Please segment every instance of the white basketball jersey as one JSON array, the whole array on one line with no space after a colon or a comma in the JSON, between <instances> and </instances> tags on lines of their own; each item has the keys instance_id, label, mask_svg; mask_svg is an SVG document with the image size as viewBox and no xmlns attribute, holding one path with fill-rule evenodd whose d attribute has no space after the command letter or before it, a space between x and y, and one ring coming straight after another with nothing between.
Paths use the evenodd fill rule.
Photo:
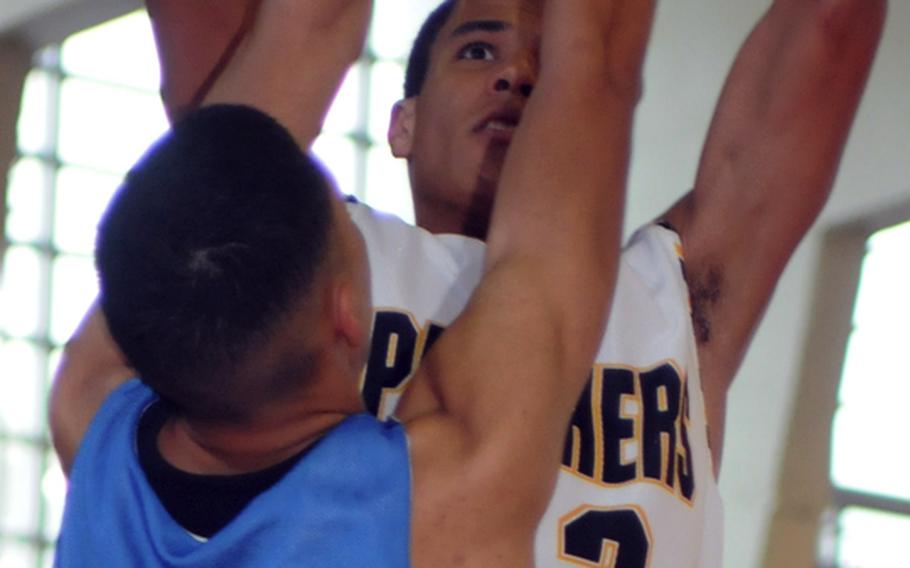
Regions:
<instances>
[{"instance_id":1,"label":"white basketball jersey","mask_svg":"<svg viewBox=\"0 0 910 568\"><path fill-rule=\"evenodd\" d=\"M592 372L592 379L573 416L555 492L537 533L535 548L536 564L539 568L580 566L616 568L721 567L722 510L707 441L705 414L686 285L681 270L681 247L676 233L652 224L637 231L623 250L611 317ZM375 313L371 351L361 387L368 408L384 419L391 413L425 351L460 312L481 277L484 243L461 235L435 235L359 204L349 204L349 211L365 237L370 264Z\"/></svg>"}]
</instances>

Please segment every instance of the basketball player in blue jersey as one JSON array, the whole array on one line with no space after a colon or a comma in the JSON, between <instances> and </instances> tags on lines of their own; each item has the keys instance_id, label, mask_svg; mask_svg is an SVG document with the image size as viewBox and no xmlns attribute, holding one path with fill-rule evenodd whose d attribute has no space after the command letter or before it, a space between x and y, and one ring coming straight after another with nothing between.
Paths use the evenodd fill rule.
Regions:
<instances>
[{"instance_id":1,"label":"basketball player in blue jersey","mask_svg":"<svg viewBox=\"0 0 910 568\"><path fill-rule=\"evenodd\" d=\"M623 254L612 313L588 389L573 416L556 492L537 534L538 566L609 565L618 558L634 566L720 566L721 520L715 477L720 466L726 393L785 264L827 199L880 36L886 0L774 0L742 47L719 100L692 191L650 225L635 234ZM369 410L385 416L408 385L416 361L460 309L478 277L484 246L473 238L486 236L508 132L521 122L523 104L537 84L541 31L532 2L517 0L458 0L443 2L423 27L410 58L405 98L394 110L389 140L396 155L408 160L418 225L430 233L375 219L359 206L348 207L366 239L373 270L373 296L376 309L372 353L362 387ZM159 3L153 13L165 72L164 101L175 117L198 101L250 25L250 2L220 2L218 10L194 2ZM121 359L89 325L78 334L59 374L102 394ZM503 133L505 144L491 143L491 132ZM456 62L474 61L469 73Z\"/></svg>"},{"instance_id":2,"label":"basketball player in blue jersey","mask_svg":"<svg viewBox=\"0 0 910 568\"><path fill-rule=\"evenodd\" d=\"M203 100L203 108L186 115L131 171L101 221L96 255L101 283L100 309L115 341L142 378L119 385L97 408L86 408L72 384L57 384L55 411L84 421L82 430L56 430L72 474L56 562L61 566L532 566L534 530L552 492L568 419L585 383L607 316L615 282L633 113L640 94L640 71L653 13L653 3L636 0L551 0L539 14L548 39L541 51L541 78L504 162L481 280L467 306L427 356L396 412L400 424L382 423L365 413L356 379L365 362L371 317L368 268L362 239L343 204L301 149L312 143L330 96L324 78L337 80L359 52L371 3L365 0L292 2L264 1L255 28ZM281 82L262 65L284 51L305 52L316 38L324 39L326 51L307 71ZM565 140L582 133L586 147L562 144L541 153L538 139ZM579 157L597 162L590 169L573 167ZM598 108L605 92L612 100L610 113ZM199 521L199 507L211 508L209 518ZM254 74L267 91L248 86Z\"/></svg>"}]
</instances>

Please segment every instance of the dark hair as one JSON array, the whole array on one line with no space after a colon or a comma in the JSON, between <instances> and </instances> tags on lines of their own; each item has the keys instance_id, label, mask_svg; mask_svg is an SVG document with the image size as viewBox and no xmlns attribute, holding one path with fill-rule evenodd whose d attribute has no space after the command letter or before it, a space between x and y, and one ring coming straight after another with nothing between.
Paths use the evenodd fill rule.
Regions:
<instances>
[{"instance_id":1,"label":"dark hair","mask_svg":"<svg viewBox=\"0 0 910 568\"><path fill-rule=\"evenodd\" d=\"M429 15L422 25L414 42L408 60L405 77L404 92L405 99L419 95L422 90L429 69L432 50L439 33L447 22L455 7L457 0L445 0Z\"/></svg>"},{"instance_id":2,"label":"dark hair","mask_svg":"<svg viewBox=\"0 0 910 568\"><path fill-rule=\"evenodd\" d=\"M100 222L96 250L102 308L113 338L144 381L184 413L209 418L244 414L236 371L264 347L313 283L316 272L326 261L331 221L330 189L319 167L302 152L289 133L272 118L249 107L221 105L201 109L187 116L149 150L127 175Z\"/></svg>"}]
</instances>

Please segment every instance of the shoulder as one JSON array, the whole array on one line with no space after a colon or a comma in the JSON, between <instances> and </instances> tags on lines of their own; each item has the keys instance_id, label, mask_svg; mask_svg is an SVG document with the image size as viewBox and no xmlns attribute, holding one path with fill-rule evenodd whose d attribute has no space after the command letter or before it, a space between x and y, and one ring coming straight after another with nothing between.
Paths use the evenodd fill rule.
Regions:
<instances>
[{"instance_id":1,"label":"shoulder","mask_svg":"<svg viewBox=\"0 0 910 568\"><path fill-rule=\"evenodd\" d=\"M407 248L419 247L429 253L445 253L454 257L482 255L485 248L484 242L474 238L455 234L434 234L420 227L411 224L392 214L376 210L352 197L348 197L346 205L352 219L360 230L369 248L377 250L403 250Z\"/></svg>"},{"instance_id":2,"label":"shoulder","mask_svg":"<svg viewBox=\"0 0 910 568\"><path fill-rule=\"evenodd\" d=\"M364 237L370 266L374 306L410 310L421 322L425 318L431 318L435 321L448 322L463 308L470 294L479 281L482 272L485 249L484 242L472 238L453 234L437 235L403 221L395 216L379 212L359 203L348 203L348 211Z\"/></svg>"}]
</instances>

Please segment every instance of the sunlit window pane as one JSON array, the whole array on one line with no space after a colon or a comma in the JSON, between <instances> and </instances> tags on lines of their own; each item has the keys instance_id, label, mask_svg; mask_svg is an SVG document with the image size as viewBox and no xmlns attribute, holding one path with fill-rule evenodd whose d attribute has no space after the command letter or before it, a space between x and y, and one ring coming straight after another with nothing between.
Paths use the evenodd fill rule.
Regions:
<instances>
[{"instance_id":1,"label":"sunlit window pane","mask_svg":"<svg viewBox=\"0 0 910 568\"><path fill-rule=\"evenodd\" d=\"M38 159L25 158L17 161L10 172L7 198L8 212L6 229L8 238L15 242L44 242L48 241L47 181L49 167Z\"/></svg>"},{"instance_id":2,"label":"sunlit window pane","mask_svg":"<svg viewBox=\"0 0 910 568\"><path fill-rule=\"evenodd\" d=\"M12 341L0 345L0 368L2 368L2 379L0 379L0 425L8 434L37 436L42 431L44 415L43 406L45 357L42 350L35 344L23 341Z\"/></svg>"},{"instance_id":3,"label":"sunlit window pane","mask_svg":"<svg viewBox=\"0 0 910 568\"><path fill-rule=\"evenodd\" d=\"M46 454L46 466L41 482L42 495L45 507L44 512L44 525L43 530L45 538L53 541L57 536L61 522L67 487L66 481L55 453L51 451Z\"/></svg>"},{"instance_id":4,"label":"sunlit window pane","mask_svg":"<svg viewBox=\"0 0 910 568\"><path fill-rule=\"evenodd\" d=\"M406 58L410 50L411 44L421 24L430 11L440 4L440 0L408 0L407 9L403 9L401 0L376 0L369 40L371 49L381 58L392 59L399 59Z\"/></svg>"},{"instance_id":5,"label":"sunlit window pane","mask_svg":"<svg viewBox=\"0 0 910 568\"><path fill-rule=\"evenodd\" d=\"M854 316L854 329L849 341L839 396L840 405L833 428L831 476L836 485L855 490L910 499L910 480L905 473L910 470L910 453L904 451L901 441L905 427L902 418L906 413L906 401L910 399L910 376L904 362L908 337L906 321L910 321L910 298L906 292L910 287L910 263L906 262L906 251L910 249L910 223L879 232L871 238L864 262Z\"/></svg>"},{"instance_id":6,"label":"sunlit window pane","mask_svg":"<svg viewBox=\"0 0 910 568\"><path fill-rule=\"evenodd\" d=\"M29 444L12 441L8 441L0 446L0 468L4 482L3 486L0 490L0 528L4 533L25 534L33 532L37 525L38 510L36 506L41 473L40 462L41 450Z\"/></svg>"},{"instance_id":7,"label":"sunlit window pane","mask_svg":"<svg viewBox=\"0 0 910 568\"><path fill-rule=\"evenodd\" d=\"M379 143L387 142L387 134L393 105L403 97L404 70L400 64L391 62L377 62L371 72L371 88L369 134L372 141Z\"/></svg>"},{"instance_id":8,"label":"sunlit window pane","mask_svg":"<svg viewBox=\"0 0 910 568\"><path fill-rule=\"evenodd\" d=\"M36 552L34 548L23 543L10 540L0 541L0 566L5 568L34 566L36 561Z\"/></svg>"},{"instance_id":9,"label":"sunlit window pane","mask_svg":"<svg viewBox=\"0 0 910 568\"><path fill-rule=\"evenodd\" d=\"M64 71L70 74L152 91L157 90L159 82L159 67L149 19L144 11L138 11L73 35L62 44L61 61Z\"/></svg>"},{"instance_id":10,"label":"sunlit window pane","mask_svg":"<svg viewBox=\"0 0 910 568\"><path fill-rule=\"evenodd\" d=\"M907 427L902 424L906 409L898 409L898 404L888 404L883 403L870 410L859 406L849 406L841 408L836 415L833 432L834 445L832 451L832 479L837 486L864 492L910 499L910 484L906 475L910 468L910 455L906 450L904 433ZM869 416L879 412L887 416Z\"/></svg>"},{"instance_id":11,"label":"sunlit window pane","mask_svg":"<svg viewBox=\"0 0 910 568\"><path fill-rule=\"evenodd\" d=\"M906 327L907 318L910 314L910 294L905 293L910 282L910 262L899 262L895 259L907 259L908 244L910 246L910 222L878 232L869 239L868 252L863 264L860 292L858 296L854 316L854 324L859 328L869 327L875 329L878 336L885 337L896 335L906 337Z\"/></svg>"},{"instance_id":12,"label":"sunlit window pane","mask_svg":"<svg viewBox=\"0 0 910 568\"><path fill-rule=\"evenodd\" d=\"M910 517L858 508L846 508L839 518L840 537L838 551L838 565L843 568L893 568L901 566L910 566L910 549L906 540L910 534Z\"/></svg>"},{"instance_id":13,"label":"sunlit window pane","mask_svg":"<svg viewBox=\"0 0 910 568\"><path fill-rule=\"evenodd\" d=\"M58 149L63 162L115 172L125 171L141 156L151 143L165 131L167 124L162 105L157 95L108 86L79 79L68 79L63 82L61 93L61 114Z\"/></svg>"},{"instance_id":14,"label":"sunlit window pane","mask_svg":"<svg viewBox=\"0 0 910 568\"><path fill-rule=\"evenodd\" d=\"M25 82L22 100L22 106L17 124L17 141L19 149L24 153L44 153L50 151L53 146L51 141L53 133L48 123L54 115L51 105L53 99L52 95L56 82L47 71L35 70L29 73Z\"/></svg>"},{"instance_id":15,"label":"sunlit window pane","mask_svg":"<svg viewBox=\"0 0 910 568\"><path fill-rule=\"evenodd\" d=\"M70 256L61 256L53 263L52 286L50 336L51 341L56 344L63 344L72 334L84 314L97 294L98 289L96 272L91 258Z\"/></svg>"},{"instance_id":16,"label":"sunlit window pane","mask_svg":"<svg viewBox=\"0 0 910 568\"><path fill-rule=\"evenodd\" d=\"M17 337L27 337L39 335L44 329L42 302L46 281L47 261L33 248L21 246L13 246L7 250L0 291L0 328L4 329L9 335Z\"/></svg>"},{"instance_id":17,"label":"sunlit window pane","mask_svg":"<svg viewBox=\"0 0 910 568\"><path fill-rule=\"evenodd\" d=\"M347 137L343 136L326 134L318 138L313 147L313 152L323 164L335 181L338 188L346 194L354 194L357 189L357 165L356 147L354 141Z\"/></svg>"},{"instance_id":18,"label":"sunlit window pane","mask_svg":"<svg viewBox=\"0 0 910 568\"><path fill-rule=\"evenodd\" d=\"M62 251L89 255L93 253L97 225L111 197L121 182L122 177L79 168L70 167L61 169L58 174L55 209L59 213L55 216L54 239L55 246Z\"/></svg>"},{"instance_id":19,"label":"sunlit window pane","mask_svg":"<svg viewBox=\"0 0 910 568\"><path fill-rule=\"evenodd\" d=\"M406 165L404 161L393 157L387 145L383 144L373 147L369 154L367 183L365 200L373 208L391 213L410 223L414 223L414 216Z\"/></svg>"},{"instance_id":20,"label":"sunlit window pane","mask_svg":"<svg viewBox=\"0 0 910 568\"><path fill-rule=\"evenodd\" d=\"M359 64L349 70L339 92L333 102L324 124L323 131L328 134L349 134L357 130L360 120L360 111L363 87L361 78L363 74L363 64Z\"/></svg>"}]
</instances>

